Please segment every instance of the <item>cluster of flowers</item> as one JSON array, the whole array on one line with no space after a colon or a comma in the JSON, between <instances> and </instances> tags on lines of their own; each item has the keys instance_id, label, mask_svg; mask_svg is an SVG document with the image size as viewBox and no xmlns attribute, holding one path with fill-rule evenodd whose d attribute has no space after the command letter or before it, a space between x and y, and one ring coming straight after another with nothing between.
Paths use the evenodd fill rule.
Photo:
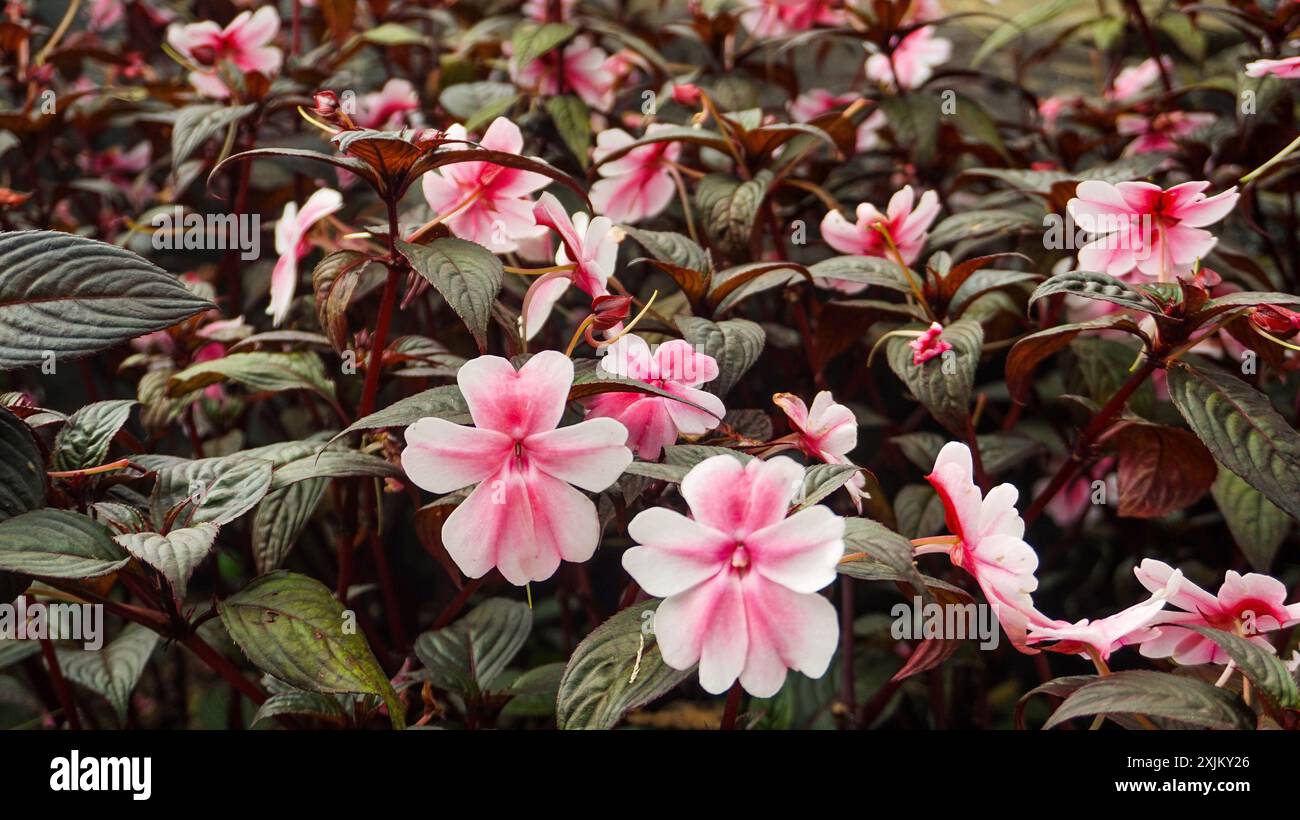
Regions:
<instances>
[{"instance_id":1,"label":"cluster of flowers","mask_svg":"<svg viewBox=\"0 0 1300 820\"><path fill-rule=\"evenodd\" d=\"M611 487L634 459L654 460L681 435L697 436L717 427L726 410L720 398L700 388L718 376L718 363L681 340L653 347L615 321L604 327L602 371L656 387L657 393L608 393L584 400L586 419L560 427L575 373L570 358L555 351L538 352L519 368L500 356L480 356L461 367L456 377L474 426L428 417L407 428L401 462L411 481L434 494L470 490L443 525L442 540L456 564L471 578L496 569L514 585L545 580L564 562L590 560L600 539L599 516L587 494ZM681 670L697 664L703 688L717 694L738 681L755 697L775 694L790 668L820 677L834 655L839 629L835 609L819 591L832 582L844 553L844 519L822 504L793 508L806 468L774 450L789 449L826 464L845 464L858 439L853 412L823 391L809 405L787 392L774 397L794 432L761 458L714 455L691 468L679 485L691 517L659 506L642 512L628 526L636 545L624 554L623 565L644 592L663 599L654 628L664 661ZM928 479L941 496L949 535L915 541L916 556L940 552L973 577L1017 649L1031 654L1043 648L1105 660L1119 647L1139 644L1142 654L1186 663L1227 662L1217 645L1186 627L1206 626L1252 636L1300 622L1300 604L1286 605L1284 585L1267 575L1229 573L1215 596L1163 563L1146 559L1134 571L1152 597L1112 616L1072 623L1047 617L1033 605L1038 557L1025 540L1015 487L1005 483L984 494L974 481L967 445L954 441L943 448ZM557 270L530 287L521 321L527 337L535 336L570 285L599 302L607 297L621 235L614 223L635 223L664 211L676 192L680 144L669 141L642 144L621 128L601 130L594 152L600 177L590 191L595 213L569 213L551 193L532 198L551 181L544 175L487 162L461 162L424 175L423 198L447 230L492 251L541 258L553 257ZM1166 282L1191 274L1218 240L1205 228L1223 219L1238 203L1236 188L1208 196L1209 181L1190 181L1164 190L1150 182L1082 182L1067 208L1075 218L1116 218L1104 224L1150 224L1155 229L1120 238L1102 236L1078 250L1078 268ZM172 26L168 42L191 66L195 90L217 100L231 95L224 66L274 76L283 58L273 43L281 21L270 7L241 14L223 29L211 23ZM840 253L891 259L905 269L916 261L941 206L935 193L904 186L882 211L867 201L856 206L854 223L833 209L821 221L822 239ZM578 36L561 50L553 67L536 62L512 72L514 81L545 93L566 87L596 109L608 108L614 80L635 66ZM276 228L277 253L268 310L278 325L288 312L312 227L342 207L342 194L325 188L286 208ZM926 22L940 13L933 3L915 3L910 13L913 28L888 51L867 56L866 75L883 86L906 89L923 85L952 49ZM741 17L756 36L776 36L838 22L846 12L833 3L756 0ZM394 128L413 123L419 99L408 82L393 80L361 101L357 128ZM1128 128L1132 152L1158 150L1202 121L1172 112L1161 121ZM518 125L499 117L476 140L484 149L521 155L525 144ZM1128 100L1151 83L1162 66L1152 60L1118 75L1108 97ZM815 89L793 101L790 113L804 122L852 101ZM915 367L950 349L937 322L911 342ZM1252 63L1249 73L1297 76L1300 58ZM525 11L538 19L571 13L573 3L532 2ZM869 148L884 117L878 113L859 126L858 148ZM859 473L845 488L860 513L865 481ZM850 294L867 285L821 278L818 285ZM464 127L455 124L444 135L451 143L470 139ZM1070 101L1047 100L1042 115L1055 117ZM699 101L685 86L677 99Z\"/></svg>"}]
</instances>

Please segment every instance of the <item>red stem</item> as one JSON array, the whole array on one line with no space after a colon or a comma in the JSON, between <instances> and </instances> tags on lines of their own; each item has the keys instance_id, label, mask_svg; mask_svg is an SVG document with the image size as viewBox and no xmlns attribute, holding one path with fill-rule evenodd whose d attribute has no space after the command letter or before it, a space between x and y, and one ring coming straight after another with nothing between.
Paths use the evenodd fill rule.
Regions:
<instances>
[{"instance_id":1,"label":"red stem","mask_svg":"<svg viewBox=\"0 0 1300 820\"><path fill-rule=\"evenodd\" d=\"M193 632L180 641L214 671L238 691L260 706L268 699L266 693L256 684L244 677L240 670L206 643L197 633Z\"/></svg>"},{"instance_id":2,"label":"red stem","mask_svg":"<svg viewBox=\"0 0 1300 820\"><path fill-rule=\"evenodd\" d=\"M1136 391L1157 367L1157 359L1149 356L1143 364L1100 410L1078 437L1070 455L1045 488L1034 500L1023 516L1026 525L1032 524L1059 491L1070 481L1081 466L1088 451L1125 405L1130 396Z\"/></svg>"},{"instance_id":3,"label":"red stem","mask_svg":"<svg viewBox=\"0 0 1300 820\"><path fill-rule=\"evenodd\" d=\"M720 727L722 731L734 731L738 714L742 692L741 684L737 680L732 686L728 694Z\"/></svg>"},{"instance_id":4,"label":"red stem","mask_svg":"<svg viewBox=\"0 0 1300 820\"><path fill-rule=\"evenodd\" d=\"M484 581L486 576L469 580L454 599L432 624L431 629L435 630L440 629L450 624L457 614L461 611L468 600Z\"/></svg>"}]
</instances>

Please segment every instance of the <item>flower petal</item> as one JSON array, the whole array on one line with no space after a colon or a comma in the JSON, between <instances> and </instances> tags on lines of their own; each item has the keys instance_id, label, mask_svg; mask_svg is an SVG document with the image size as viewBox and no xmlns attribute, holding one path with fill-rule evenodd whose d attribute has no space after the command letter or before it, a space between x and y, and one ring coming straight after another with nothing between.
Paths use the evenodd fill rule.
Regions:
<instances>
[{"instance_id":1,"label":"flower petal","mask_svg":"<svg viewBox=\"0 0 1300 820\"><path fill-rule=\"evenodd\" d=\"M423 489L436 493L447 493L484 480L498 470L510 456L513 443L510 438L496 431L458 425L441 418L423 418L406 428L405 437L407 444L401 455L402 467L412 482Z\"/></svg>"}]
</instances>

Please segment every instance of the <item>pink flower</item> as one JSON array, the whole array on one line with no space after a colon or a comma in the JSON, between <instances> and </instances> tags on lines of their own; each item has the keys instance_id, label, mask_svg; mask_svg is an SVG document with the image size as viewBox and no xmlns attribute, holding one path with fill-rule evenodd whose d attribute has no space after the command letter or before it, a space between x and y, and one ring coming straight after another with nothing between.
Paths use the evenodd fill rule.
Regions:
<instances>
[{"instance_id":1,"label":"pink flower","mask_svg":"<svg viewBox=\"0 0 1300 820\"><path fill-rule=\"evenodd\" d=\"M939 356L952 349L952 345L941 338L943 328L941 324L933 321L929 328L917 338L910 342L909 346L913 352L912 359L913 366L919 366L930 360Z\"/></svg>"},{"instance_id":2,"label":"pink flower","mask_svg":"<svg viewBox=\"0 0 1300 820\"><path fill-rule=\"evenodd\" d=\"M1247 76L1256 78L1270 75L1285 79L1295 79L1300 78L1300 55L1279 59L1261 59L1248 63L1245 67L1245 72Z\"/></svg>"},{"instance_id":3,"label":"pink flower","mask_svg":"<svg viewBox=\"0 0 1300 820\"><path fill-rule=\"evenodd\" d=\"M726 411L720 398L696 387L718 378L718 366L713 357L697 351L684 340L669 341L653 349L639 336L629 334L607 347L599 365L600 370L613 376L645 382L700 406L702 410L676 400L654 395L616 392L599 394L587 400L588 418L608 417L617 420L628 430L629 443L645 461L657 459L665 446L675 443L679 434L700 435L717 426Z\"/></svg>"},{"instance_id":4,"label":"pink flower","mask_svg":"<svg viewBox=\"0 0 1300 820\"><path fill-rule=\"evenodd\" d=\"M480 578L495 567L515 586L548 579L562 561L583 562L592 557L600 536L595 504L574 486L594 492L605 489L620 476L633 457L625 445L627 429L612 419L594 419L558 429L573 379L573 362L558 351L545 351L534 356L518 371L505 358L483 355L462 365L456 377L475 425L470 428L437 418L424 418L407 428L401 460L408 477L418 486L434 493L448 493L473 484L478 485L444 522L442 541L459 568L470 578Z\"/></svg>"},{"instance_id":5,"label":"pink flower","mask_svg":"<svg viewBox=\"0 0 1300 820\"><path fill-rule=\"evenodd\" d=\"M934 539L916 549L916 555L938 552L947 553L952 563L972 575L1014 645L1023 652L1032 653L1026 646L1026 631L1029 626L1058 626L1034 607L1031 596L1038 584L1035 574L1038 563L1037 554L1023 539L1024 523L1015 509L1018 492L1012 484L1005 483L993 488L985 498L973 479L972 457L969 448L961 442L950 442L943 447L927 480L934 486L944 507L946 524L953 537Z\"/></svg>"},{"instance_id":6,"label":"pink flower","mask_svg":"<svg viewBox=\"0 0 1300 820\"><path fill-rule=\"evenodd\" d=\"M420 106L418 94L409 81L394 78L387 81L380 91L370 93L362 96L356 121L363 128L382 130L393 130L403 127L407 122L407 112L418 111Z\"/></svg>"},{"instance_id":7,"label":"pink flower","mask_svg":"<svg viewBox=\"0 0 1300 820\"><path fill-rule=\"evenodd\" d=\"M190 83L202 94L213 99L226 99L231 93L219 75L220 64L229 62L242 72L259 72L268 77L275 75L281 67L283 53L271 44L279 31L280 19L274 6L264 6L255 12L245 11L239 14L223 29L213 22L205 21L186 25L174 24L167 29L167 38L170 45L185 58L203 67L203 71L190 71Z\"/></svg>"},{"instance_id":8,"label":"pink flower","mask_svg":"<svg viewBox=\"0 0 1300 820\"><path fill-rule=\"evenodd\" d=\"M1076 195L1066 206L1078 226L1098 236L1078 250L1079 269L1121 276L1135 269L1164 283L1189 272L1197 260L1204 258L1217 242L1216 237L1201 228L1223 219L1234 208L1239 196L1235 187L1210 198L1203 193L1210 183L1205 181L1185 182L1164 191L1154 184L1136 181L1113 184L1098 180L1087 180L1077 186Z\"/></svg>"},{"instance_id":9,"label":"pink flower","mask_svg":"<svg viewBox=\"0 0 1300 820\"><path fill-rule=\"evenodd\" d=\"M550 180L543 175L482 161L449 164L423 176L423 190L427 202L456 236L482 245L495 253L516 251L519 241L535 238L546 232L536 224L529 195L549 184ZM523 138L519 127L504 117L498 117L490 125L478 144L487 149L520 155L523 147ZM463 125L455 124L447 129L446 136L449 140L465 140L467 135Z\"/></svg>"},{"instance_id":10,"label":"pink flower","mask_svg":"<svg viewBox=\"0 0 1300 820\"><path fill-rule=\"evenodd\" d=\"M323 188L313 192L301 209L292 201L287 203L275 229L275 246L279 257L271 274L270 299L266 312L273 316L273 324L280 325L287 313L297 286L297 262L308 253L310 246L306 238L312 226L318 221L342 208L342 195L333 189Z\"/></svg>"},{"instance_id":11,"label":"pink flower","mask_svg":"<svg viewBox=\"0 0 1300 820\"><path fill-rule=\"evenodd\" d=\"M525 17L541 22L562 22L571 16L577 0L528 0L523 5L522 12Z\"/></svg>"},{"instance_id":12,"label":"pink flower","mask_svg":"<svg viewBox=\"0 0 1300 820\"><path fill-rule=\"evenodd\" d=\"M1154 622L1159 628L1157 635L1143 642L1140 651L1143 656L1154 658L1170 657L1179 664L1190 665L1205 663L1227 664L1229 656L1212 641L1183 627L1190 626L1208 627L1246 636L1268 650L1273 651L1272 645L1259 634L1300 623L1300 603L1285 605L1287 589L1279 580L1257 573L1240 574L1228 571L1217 595L1213 595L1192 582L1184 580L1175 594L1170 596L1170 603L1182 611L1164 613ZM1149 591L1167 585L1169 578L1179 573L1167 564L1153 559L1144 559L1134 571L1138 579Z\"/></svg>"},{"instance_id":13,"label":"pink flower","mask_svg":"<svg viewBox=\"0 0 1300 820\"><path fill-rule=\"evenodd\" d=\"M928 228L937 216L939 209L938 199L933 191L925 191L912 210L916 198L910 185L894 193L888 204L886 214L882 214L870 203L860 203L856 208L857 223L850 223L837 211L829 211L821 222L821 235L828 245L842 253L892 259L894 247L903 263L909 265L916 259L925 243ZM844 282L823 278L817 283L824 287L832 287L847 293L856 293L866 288L866 284Z\"/></svg>"},{"instance_id":14,"label":"pink flower","mask_svg":"<svg viewBox=\"0 0 1300 820\"><path fill-rule=\"evenodd\" d=\"M1116 119L1117 132L1126 136L1138 136L1122 151L1125 156L1155 152L1170 152L1177 149L1177 141L1216 121L1214 115L1201 112L1170 111L1151 117L1132 115L1121 115Z\"/></svg>"},{"instance_id":15,"label":"pink flower","mask_svg":"<svg viewBox=\"0 0 1300 820\"><path fill-rule=\"evenodd\" d=\"M790 393L777 393L772 400L784 411L798 438L798 448L808 455L828 464L851 464L846 455L857 447L858 433L857 419L849 408L834 401L830 391L821 391L814 398L811 409L798 397ZM845 486L856 508L861 512L866 478L859 471Z\"/></svg>"},{"instance_id":16,"label":"pink flower","mask_svg":"<svg viewBox=\"0 0 1300 820\"><path fill-rule=\"evenodd\" d=\"M619 243L611 231L612 223L608 217L600 216L590 219L586 213L577 213L570 217L556 197L544 192L532 211L537 224L554 229L560 236L562 242L555 255L555 265L575 265L574 270L562 276L537 280L529 295L524 320L527 338L531 339L540 329L560 296L573 284L593 298L607 294L607 281L614 271Z\"/></svg>"},{"instance_id":17,"label":"pink flower","mask_svg":"<svg viewBox=\"0 0 1300 820\"><path fill-rule=\"evenodd\" d=\"M602 178L593 184L590 191L591 201L598 211L616 222L634 223L658 214L665 208L674 196L675 187L667 164L677 161L681 151L681 144L676 142L659 142L637 147L619 158L600 165L598 170ZM596 162L635 141L631 135L620 129L610 129L599 132L593 155ZM647 135L671 126L652 124L647 129Z\"/></svg>"},{"instance_id":18,"label":"pink flower","mask_svg":"<svg viewBox=\"0 0 1300 820\"><path fill-rule=\"evenodd\" d=\"M1182 579L1181 572L1174 572L1161 587L1155 589L1149 599L1110 616L1094 621L1083 619L1074 624L1064 621L1056 621L1049 625L1030 625L1028 644L1056 641L1054 645L1048 648L1052 651L1091 657L1093 652L1104 662L1119 648L1149 640L1160 634L1150 626L1161 616L1161 611L1172 596L1176 595Z\"/></svg>"},{"instance_id":19,"label":"pink flower","mask_svg":"<svg viewBox=\"0 0 1300 820\"><path fill-rule=\"evenodd\" d=\"M664 662L681 671L698 663L701 686L710 693L724 693L737 679L752 696L769 697L780 689L790 668L817 679L826 672L839 638L834 605L816 592L834 581L837 562L843 557L844 520L822 505L811 506L787 518L788 507L804 476L804 469L788 457L743 462L727 454L700 461L685 477L679 490L691 509L691 518L661 507L641 512L629 525L629 535L639 545L624 552L622 565L648 594L665 599L655 614L654 631Z\"/></svg>"},{"instance_id":20,"label":"pink flower","mask_svg":"<svg viewBox=\"0 0 1300 820\"><path fill-rule=\"evenodd\" d=\"M825 0L747 0L739 15L742 23L754 36L769 37L808 30L816 25L835 26L845 23L845 14L842 8L835 8L838 4Z\"/></svg>"},{"instance_id":21,"label":"pink flower","mask_svg":"<svg viewBox=\"0 0 1300 820\"><path fill-rule=\"evenodd\" d=\"M1160 77L1162 64L1167 72L1173 66L1168 57L1162 57L1160 64L1153 58L1149 58L1137 65L1126 68L1119 72L1112 84L1104 93L1107 99L1117 102L1126 102L1136 97Z\"/></svg>"},{"instance_id":22,"label":"pink flower","mask_svg":"<svg viewBox=\"0 0 1300 820\"><path fill-rule=\"evenodd\" d=\"M949 40L935 36L934 26L925 26L910 33L894 46L891 53L875 53L868 57L865 68L868 79L885 86L912 89L924 84L933 74L934 68L950 59L953 47Z\"/></svg>"},{"instance_id":23,"label":"pink flower","mask_svg":"<svg viewBox=\"0 0 1300 820\"><path fill-rule=\"evenodd\" d=\"M823 89L813 89L801 95L789 105L791 116L798 122L809 122L824 114L846 107L860 98L856 93L850 92L840 95L835 95ZM856 131L855 150L860 153L874 149L879 142L878 132L888 123L883 110L876 108L858 127Z\"/></svg>"},{"instance_id":24,"label":"pink flower","mask_svg":"<svg viewBox=\"0 0 1300 820\"><path fill-rule=\"evenodd\" d=\"M1060 115L1070 108L1076 107L1079 101L1077 97L1058 96L1054 95L1041 100L1038 105L1038 111L1047 127L1053 127Z\"/></svg>"},{"instance_id":25,"label":"pink flower","mask_svg":"<svg viewBox=\"0 0 1300 820\"><path fill-rule=\"evenodd\" d=\"M561 49L549 52L533 60L521 69L511 62L511 77L517 84L535 89L537 93L548 96L569 92L575 93L591 107L606 110L612 106L615 75L608 53L593 44L589 35L579 35Z\"/></svg>"},{"instance_id":26,"label":"pink flower","mask_svg":"<svg viewBox=\"0 0 1300 820\"><path fill-rule=\"evenodd\" d=\"M88 26L90 30L100 32L107 30L123 18L124 4L119 0L92 0L90 7Z\"/></svg>"}]
</instances>

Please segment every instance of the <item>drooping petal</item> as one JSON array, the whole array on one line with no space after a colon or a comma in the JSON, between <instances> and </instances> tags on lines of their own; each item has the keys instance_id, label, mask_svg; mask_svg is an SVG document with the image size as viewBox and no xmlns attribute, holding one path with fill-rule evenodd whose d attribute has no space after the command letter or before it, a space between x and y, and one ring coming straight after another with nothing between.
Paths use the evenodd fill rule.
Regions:
<instances>
[{"instance_id":1,"label":"drooping petal","mask_svg":"<svg viewBox=\"0 0 1300 820\"><path fill-rule=\"evenodd\" d=\"M978 486L974 483L972 458L968 447L960 442L949 442L941 450L936 459L934 468L927 478L939 494L945 509L945 522L950 532L965 540L971 540L978 531L978 524L982 507L982 497Z\"/></svg>"},{"instance_id":2,"label":"drooping petal","mask_svg":"<svg viewBox=\"0 0 1300 820\"><path fill-rule=\"evenodd\" d=\"M682 593L668 597L659 607L654 618L655 637L665 663L676 669L687 669L698 662L701 687L711 694L722 694L738 679L745 665L748 648L748 639L744 598L739 577L735 572L720 572L708 580Z\"/></svg>"},{"instance_id":3,"label":"drooping petal","mask_svg":"<svg viewBox=\"0 0 1300 820\"><path fill-rule=\"evenodd\" d=\"M423 418L406 428L405 437L407 445L401 455L402 467L412 482L423 489L436 493L448 493L484 480L498 470L512 454L513 441L508 437L493 430L458 425L441 418Z\"/></svg>"},{"instance_id":4,"label":"drooping petal","mask_svg":"<svg viewBox=\"0 0 1300 820\"><path fill-rule=\"evenodd\" d=\"M748 652L740 680L745 690L755 697L770 697L780 689L785 679L787 669L797 670L812 678L818 678L825 674L838 644L839 626L835 607L824 596L793 591L755 572L749 572L742 581L748 637Z\"/></svg>"}]
</instances>

